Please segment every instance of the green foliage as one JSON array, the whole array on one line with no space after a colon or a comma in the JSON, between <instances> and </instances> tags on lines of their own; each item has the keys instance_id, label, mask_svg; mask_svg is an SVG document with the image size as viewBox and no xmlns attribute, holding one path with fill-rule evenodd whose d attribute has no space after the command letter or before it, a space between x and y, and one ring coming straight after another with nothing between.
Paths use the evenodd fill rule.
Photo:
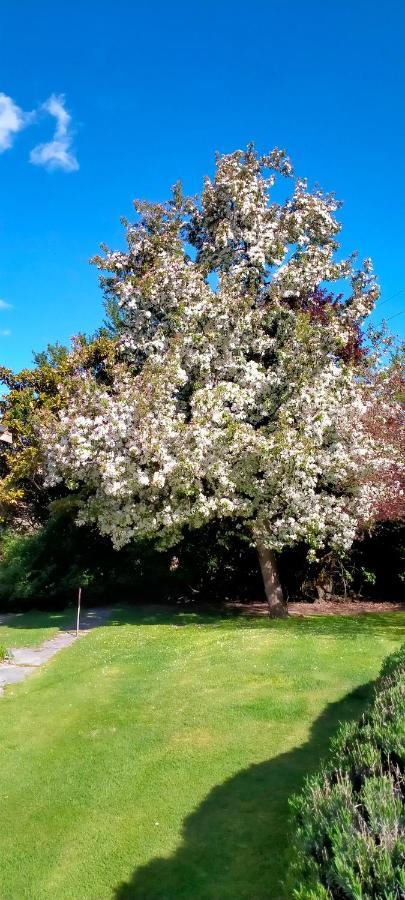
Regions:
<instances>
[{"instance_id":1,"label":"green foliage","mask_svg":"<svg viewBox=\"0 0 405 900\"><path fill-rule=\"evenodd\" d=\"M378 523L371 533L355 543L347 560L347 568L355 592L378 599L399 600L403 594L405 573L405 522L400 520Z\"/></svg>"},{"instance_id":2,"label":"green foliage","mask_svg":"<svg viewBox=\"0 0 405 900\"><path fill-rule=\"evenodd\" d=\"M119 598L131 602L208 602L212 604L226 600L264 600L263 591L254 550L239 529L215 523L199 530L187 532L182 543L166 552L157 551L151 542L135 542L119 551L114 550L109 539L101 536L91 527L77 527L74 523L79 500L74 493L50 502L51 515L46 522L27 533L5 530L0 537L0 609L61 608L75 599L78 584L84 585L88 602L110 602ZM309 564L306 555L306 549L303 545L280 555L280 573L288 599L315 599L321 583L322 564ZM392 579L399 582L401 530L389 523L381 538L381 554L377 552L377 539L372 545L361 541L359 552L370 557L368 564L378 566L391 533L394 545L386 552L397 559L397 570L391 569ZM343 593L341 569L335 566L332 582L334 594ZM398 599L399 593L392 582L392 592L384 594L387 599ZM352 590L353 578L343 569L347 590ZM382 593L363 589L362 595L382 597Z\"/></svg>"},{"instance_id":3,"label":"green foliage","mask_svg":"<svg viewBox=\"0 0 405 900\"><path fill-rule=\"evenodd\" d=\"M52 503L52 517L27 535L5 530L0 540L0 609L61 608L70 602L75 602L77 588L80 584L85 587L85 603L113 602L118 599L130 602L179 602L192 604L195 600L213 603L217 600L263 597L254 552L238 533L211 526L189 534L179 546L164 552L158 551L152 543L145 541L131 544L119 551L114 550L110 540L99 535L96 530L85 526L78 528L74 521L78 501L71 495Z\"/></svg>"},{"instance_id":4,"label":"green foliage","mask_svg":"<svg viewBox=\"0 0 405 900\"><path fill-rule=\"evenodd\" d=\"M329 551L323 555L319 553L319 561L312 563L307 560L307 547L301 545L285 551L280 557L280 571L284 587L289 599L303 599L311 601L322 595L345 596L352 595L372 600L394 602L400 600L404 593L405 563L405 522L402 520L379 522L370 533L365 534L354 542L350 551L343 557Z\"/></svg>"},{"instance_id":5,"label":"green foliage","mask_svg":"<svg viewBox=\"0 0 405 900\"><path fill-rule=\"evenodd\" d=\"M2 662L8 659L8 651L6 647L2 644L0 642L0 662Z\"/></svg>"},{"instance_id":6,"label":"green foliage","mask_svg":"<svg viewBox=\"0 0 405 900\"><path fill-rule=\"evenodd\" d=\"M396 652L387 657L384 661L381 669L380 678L383 679L388 678L397 673L402 675L405 671L405 647L403 646Z\"/></svg>"},{"instance_id":7,"label":"green foliage","mask_svg":"<svg viewBox=\"0 0 405 900\"><path fill-rule=\"evenodd\" d=\"M317 900L321 898L337 900L399 900L404 897L405 883L404 857L405 845L404 775L405 765L405 729L403 716L405 695L405 645L385 662L377 684L374 701L359 723L343 724L333 745L331 764L307 781L304 791L291 800L296 826L296 836L290 875L292 894L297 900Z\"/></svg>"},{"instance_id":8,"label":"green foliage","mask_svg":"<svg viewBox=\"0 0 405 900\"><path fill-rule=\"evenodd\" d=\"M123 585L119 570L119 559L114 559L114 553L109 542L102 540L89 529L80 529L75 526L72 516L66 515L50 519L47 523L28 534L17 534L7 531L3 534L1 542L0 589L0 609L61 608L71 601L75 601L78 585L85 587L87 600L112 599L108 595L113 586L120 593Z\"/></svg>"},{"instance_id":9,"label":"green foliage","mask_svg":"<svg viewBox=\"0 0 405 900\"><path fill-rule=\"evenodd\" d=\"M0 383L7 387L8 393L3 396L0 402L2 421L13 434L12 445L0 445L0 522L17 524L20 528L46 519L50 500L66 493L66 489L49 490L44 487L40 446L38 438L38 425L50 414L58 411L73 375L76 371L90 372L101 384L108 381L112 364L116 357L116 344L111 334L102 328L92 339L78 334L69 349L59 344L49 345L45 351L34 355L34 366L15 373L0 365Z\"/></svg>"}]
</instances>

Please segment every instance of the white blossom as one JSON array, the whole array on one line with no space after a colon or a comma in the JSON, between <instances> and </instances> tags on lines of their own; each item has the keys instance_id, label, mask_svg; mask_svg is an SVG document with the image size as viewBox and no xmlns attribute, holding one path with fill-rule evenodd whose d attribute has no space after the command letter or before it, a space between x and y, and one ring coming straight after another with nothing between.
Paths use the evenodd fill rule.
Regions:
<instances>
[{"instance_id":1,"label":"white blossom","mask_svg":"<svg viewBox=\"0 0 405 900\"><path fill-rule=\"evenodd\" d=\"M49 485L63 479L84 489L79 521L93 522L120 547L135 537L153 536L166 545L177 541L185 526L198 527L215 518L230 517L243 521L249 533L259 535L268 547L278 550L303 540L313 553L327 544L337 548L349 548L358 526L371 516L376 497L367 485L367 472L383 464L380 449L362 424L368 400L354 364L343 352L354 329L371 309L378 293L369 261L357 272L353 260L337 261L338 205L333 197L309 191L305 182L298 181L289 200L280 205L271 200L271 189L276 174L291 176L291 165L281 150L261 159L250 148L219 159L214 180L206 179L199 205L178 196L167 206L138 204L139 223L127 227L128 251L106 253L97 263L107 273L103 282L109 294L118 300L122 316L121 361L108 388L94 378L78 376L57 417L43 426L43 442ZM347 302L320 302L317 290L344 278L352 285ZM196 249L193 258L187 254L190 244Z\"/></svg>"}]
</instances>

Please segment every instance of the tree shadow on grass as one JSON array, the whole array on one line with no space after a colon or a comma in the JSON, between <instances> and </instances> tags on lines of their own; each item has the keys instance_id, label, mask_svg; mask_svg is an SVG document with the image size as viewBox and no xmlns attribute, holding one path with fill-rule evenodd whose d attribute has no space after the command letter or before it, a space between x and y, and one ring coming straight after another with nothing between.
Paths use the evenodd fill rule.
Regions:
<instances>
[{"instance_id":1,"label":"tree shadow on grass","mask_svg":"<svg viewBox=\"0 0 405 900\"><path fill-rule=\"evenodd\" d=\"M297 634L327 636L346 639L349 635L358 636L370 633L385 636L389 633L391 639L400 641L405 639L405 616L395 611L368 613L350 616L334 615L303 617L292 617L281 620L271 620L267 617L251 615L210 606L184 607L150 603L141 603L136 605L118 604L102 607L88 606L85 601L82 605L82 622L84 626L86 616L93 610L100 613L100 620L104 619L103 610L109 610L108 617L97 624L116 627L130 625L153 626L169 625L175 627L210 625L223 630L243 629L292 631ZM4 624L9 628L20 630L56 627L63 631L75 628L76 611L73 606L63 610L52 612L34 609L23 613L10 613L0 614L0 625Z\"/></svg>"},{"instance_id":2,"label":"tree shadow on grass","mask_svg":"<svg viewBox=\"0 0 405 900\"><path fill-rule=\"evenodd\" d=\"M156 858L134 871L131 881L119 885L112 896L117 900L220 900L292 900L283 887L289 855L289 815L288 798L302 787L305 776L315 771L327 753L330 740L340 722L359 717L372 693L372 682L357 689L338 702L328 705L312 726L309 739L305 744L270 760L247 768L213 789L198 807L184 821L181 846L168 858Z\"/></svg>"},{"instance_id":3,"label":"tree shadow on grass","mask_svg":"<svg viewBox=\"0 0 405 900\"><path fill-rule=\"evenodd\" d=\"M69 623L73 623L74 619L74 609L67 609L54 612L33 609L28 611L0 613L0 624L16 630L33 630L54 627L63 630L69 629Z\"/></svg>"},{"instance_id":4,"label":"tree shadow on grass","mask_svg":"<svg viewBox=\"0 0 405 900\"><path fill-rule=\"evenodd\" d=\"M347 616L341 615L331 615L304 617L290 617L286 619L274 620L262 616L244 615L234 611L207 607L186 609L181 607L173 607L155 604L142 604L131 606L112 607L112 615L105 624L112 626L132 625L153 626L169 625L176 627L209 625L222 630L245 628L259 630L269 630L286 632L291 631L297 634L315 635L332 637L363 636L371 633L384 636L390 635L390 639L400 641L405 639L405 616L395 611L368 613Z\"/></svg>"}]
</instances>

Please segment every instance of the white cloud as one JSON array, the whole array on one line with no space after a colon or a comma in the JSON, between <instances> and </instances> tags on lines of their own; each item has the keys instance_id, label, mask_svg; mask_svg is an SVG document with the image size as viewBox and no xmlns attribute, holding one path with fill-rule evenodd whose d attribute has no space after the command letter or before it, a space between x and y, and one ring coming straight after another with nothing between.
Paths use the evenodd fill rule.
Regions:
<instances>
[{"instance_id":1,"label":"white cloud","mask_svg":"<svg viewBox=\"0 0 405 900\"><path fill-rule=\"evenodd\" d=\"M3 93L0 93L0 153L8 149L12 146L15 134L24 128L32 119L32 114L26 113L13 102L12 98Z\"/></svg>"},{"instance_id":2,"label":"white cloud","mask_svg":"<svg viewBox=\"0 0 405 900\"><path fill-rule=\"evenodd\" d=\"M13 307L9 303L2 299L0 299L0 310L10 309Z\"/></svg>"},{"instance_id":3,"label":"white cloud","mask_svg":"<svg viewBox=\"0 0 405 900\"><path fill-rule=\"evenodd\" d=\"M72 142L71 117L64 105L65 100L63 95L52 95L42 106L42 110L56 119L56 127L52 141L38 145L30 152L30 162L44 167L50 170L60 169L67 172L79 170L79 164L72 150Z\"/></svg>"},{"instance_id":4,"label":"white cloud","mask_svg":"<svg viewBox=\"0 0 405 900\"><path fill-rule=\"evenodd\" d=\"M71 124L71 116L65 107L65 100L64 95L51 95L46 102L42 104L39 110L27 113L18 106L12 98L0 92L0 154L13 145L15 135L34 120L39 113L45 113L53 117L57 121L52 141L36 145L30 153L30 162L36 165L43 166L49 170L61 170L67 172L77 171L80 167L72 149L73 134Z\"/></svg>"}]
</instances>

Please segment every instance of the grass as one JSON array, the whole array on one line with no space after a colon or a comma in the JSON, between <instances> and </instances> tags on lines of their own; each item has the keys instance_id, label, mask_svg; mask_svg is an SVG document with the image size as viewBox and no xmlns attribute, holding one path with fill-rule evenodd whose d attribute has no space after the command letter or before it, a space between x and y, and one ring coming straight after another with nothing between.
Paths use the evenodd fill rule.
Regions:
<instances>
[{"instance_id":1,"label":"grass","mask_svg":"<svg viewBox=\"0 0 405 900\"><path fill-rule=\"evenodd\" d=\"M8 648L15 647L35 647L40 645L43 641L56 635L61 628L68 627L73 627L74 611L55 612L33 611L26 613L15 614L7 620L5 624L0 624L0 644Z\"/></svg>"},{"instance_id":2,"label":"grass","mask_svg":"<svg viewBox=\"0 0 405 900\"><path fill-rule=\"evenodd\" d=\"M404 640L405 616L396 614L294 619L277 622L123 610L110 623L86 636L21 685L7 689L0 703L1 766L0 853L0 897L5 900L211 900L288 900L281 885L288 852L288 796L298 790L306 773L316 769L340 720L360 714L383 658Z\"/></svg>"}]
</instances>

